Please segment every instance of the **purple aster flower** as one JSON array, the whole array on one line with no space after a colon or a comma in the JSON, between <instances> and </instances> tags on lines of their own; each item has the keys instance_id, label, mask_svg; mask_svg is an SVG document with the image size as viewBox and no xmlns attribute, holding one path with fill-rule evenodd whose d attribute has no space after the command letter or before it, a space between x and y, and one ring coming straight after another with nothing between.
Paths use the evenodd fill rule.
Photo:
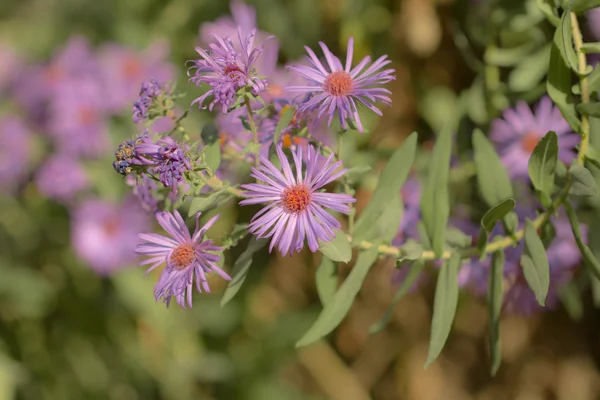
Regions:
<instances>
[{"instance_id":1,"label":"purple aster flower","mask_svg":"<svg viewBox=\"0 0 600 400\"><path fill-rule=\"evenodd\" d=\"M16 117L8 116L4 117L0 117L0 141L2 144L0 147L0 193L11 193L17 186L21 182L26 179L29 170L28 166L31 156L31 135L26 125Z\"/></svg>"},{"instance_id":2,"label":"purple aster flower","mask_svg":"<svg viewBox=\"0 0 600 400\"><path fill-rule=\"evenodd\" d=\"M568 165L575 157L573 149L580 141L579 135L573 133L557 107L554 107L549 97L545 96L540 100L534 114L525 102L519 102L515 109L504 110L503 119L496 119L492 123L489 137L498 147L502 161L512 178L528 178L528 160L533 150L541 138L549 131L555 131L559 140L559 159Z\"/></svg>"},{"instance_id":3,"label":"purple aster flower","mask_svg":"<svg viewBox=\"0 0 600 400\"><path fill-rule=\"evenodd\" d=\"M138 235L147 243L136 245L135 253L150 257L139 265L141 266L150 265L147 271L151 271L166 262L166 267L163 271L156 285L154 293L157 300L162 298L168 307L172 297L175 296L177 303L183 308L192 307L193 285L195 281L197 291L202 293L202 289L206 292L210 292L207 276L208 273L215 272L227 281L232 278L216 264L220 260L220 256L214 253L221 253L223 248L213 245L212 240L204 240L204 234L215 223L219 216L215 216L199 229L198 220L201 213L196 214L196 228L192 236L177 210L173 214L166 212L157 212L156 217L158 222L161 226L171 237L151 233Z\"/></svg>"},{"instance_id":4,"label":"purple aster flower","mask_svg":"<svg viewBox=\"0 0 600 400\"><path fill-rule=\"evenodd\" d=\"M132 118L135 123L138 123L143 120L151 117L150 114L150 109L159 95L163 93L163 89L157 81L152 79L142 83L138 98L138 100L134 103L132 113Z\"/></svg>"},{"instance_id":5,"label":"purple aster flower","mask_svg":"<svg viewBox=\"0 0 600 400\"><path fill-rule=\"evenodd\" d=\"M131 172L133 166L154 166L160 146L153 143L148 133L144 132L143 134L132 140L126 140L120 144L115 152L115 160L113 163L113 167L119 174L126 175Z\"/></svg>"},{"instance_id":6,"label":"purple aster flower","mask_svg":"<svg viewBox=\"0 0 600 400\"><path fill-rule=\"evenodd\" d=\"M139 242L138 234L147 229L149 224L148 217L133 197L129 197L122 204L115 204L97 200L88 200L75 210L72 220L72 245L77 255L99 274L107 275L134 262L137 258L134 252L135 247Z\"/></svg>"},{"instance_id":7,"label":"purple aster flower","mask_svg":"<svg viewBox=\"0 0 600 400\"><path fill-rule=\"evenodd\" d=\"M186 154L188 150L187 145L181 146L175 142L172 138L167 136L159 140L158 143L160 146L156 158L160 182L166 187L171 187L174 194L176 194L178 185L183 181L183 173L192 169L189 156Z\"/></svg>"},{"instance_id":8,"label":"purple aster flower","mask_svg":"<svg viewBox=\"0 0 600 400\"><path fill-rule=\"evenodd\" d=\"M222 38L217 35L213 35L214 41L210 45L210 50L205 50L199 47L195 49L203 59L193 61L194 65L190 68L188 72L195 70L189 81L198 86L203 83L207 84L211 87L206 93L194 100L192 104L198 103L199 107L206 108L203 104L207 97L214 96L208 107L211 111L215 104L221 104L223 114L228 112L228 108L234 104L238 89L248 86L255 96L266 89L267 83L265 79L257 76L253 66L262 52L262 47L253 48L255 33L255 29L244 38L239 28L238 33L238 38L241 48L239 52L229 38Z\"/></svg>"},{"instance_id":9,"label":"purple aster flower","mask_svg":"<svg viewBox=\"0 0 600 400\"><path fill-rule=\"evenodd\" d=\"M270 77L275 70L278 61L279 45L278 41L274 38L269 33L258 30L256 19L256 11L252 6L248 5L241 1L234 0L230 4L231 16L223 16L212 22L203 23L200 28L200 39L202 43L209 44L212 40L214 34L224 38L237 36L239 28L243 36L247 36L256 30L256 44L264 47L260 57L255 64L256 70L259 75ZM241 45L234 43L236 50L241 52Z\"/></svg>"},{"instance_id":10,"label":"purple aster flower","mask_svg":"<svg viewBox=\"0 0 600 400\"><path fill-rule=\"evenodd\" d=\"M293 66L289 68L308 80L311 84L304 86L291 86L285 89L289 91L314 95L300 107L299 111L318 109L318 119L328 113L328 125L330 126L334 115L337 110L339 121L343 128L347 129L347 120L354 121L359 131L363 131L362 124L358 112L357 103L361 103L380 116L382 112L373 104L378 101L391 106L390 90L378 86L389 82L395 79L394 69L380 70L391 62L385 55L376 60L371 66L365 69L371 58L367 56L357 65L351 69L353 54L353 38L349 38L345 67L336 56L332 54L324 43L319 43L326 58L329 69L328 71L309 47L305 48L310 57L311 66Z\"/></svg>"},{"instance_id":11,"label":"purple aster flower","mask_svg":"<svg viewBox=\"0 0 600 400\"><path fill-rule=\"evenodd\" d=\"M348 203L352 203L356 200L347 194L322 192L317 191L346 173L346 169L340 169L342 162L332 162L333 154L326 159L309 144L304 173L302 163L302 147L298 147L292 154L296 172L293 173L289 162L279 145L276 149L283 173L278 170L267 158L260 157L261 164L252 170L252 176L263 183L241 185L246 191L247 199L240 202L241 205L269 203L253 217L248 230L260 238L271 237L270 252L276 246L283 255L291 254L303 248L305 238L307 238L309 248L313 253L319 249L318 239L325 242L333 240L335 229L341 228L341 224L323 209L326 207L338 212L348 214L350 210Z\"/></svg>"},{"instance_id":12,"label":"purple aster flower","mask_svg":"<svg viewBox=\"0 0 600 400\"><path fill-rule=\"evenodd\" d=\"M116 44L108 44L101 47L98 52L98 61L101 69L106 95L104 99L104 106L112 113L120 113L134 101L143 81L153 78L160 82L168 82L173 80L175 73L175 68L169 61L170 49L168 43L164 41L153 42L145 51L139 51Z\"/></svg>"},{"instance_id":13,"label":"purple aster flower","mask_svg":"<svg viewBox=\"0 0 600 400\"><path fill-rule=\"evenodd\" d=\"M50 157L41 167L38 171L35 178L38 189L45 197L65 203L69 203L74 200L75 196L89 187L89 182L88 177L81 164L70 156L65 154L55 154Z\"/></svg>"},{"instance_id":14,"label":"purple aster flower","mask_svg":"<svg viewBox=\"0 0 600 400\"><path fill-rule=\"evenodd\" d=\"M13 85L16 78L23 65L23 61L19 55L10 47L0 42L0 60L3 60L0 64L0 94Z\"/></svg>"}]
</instances>

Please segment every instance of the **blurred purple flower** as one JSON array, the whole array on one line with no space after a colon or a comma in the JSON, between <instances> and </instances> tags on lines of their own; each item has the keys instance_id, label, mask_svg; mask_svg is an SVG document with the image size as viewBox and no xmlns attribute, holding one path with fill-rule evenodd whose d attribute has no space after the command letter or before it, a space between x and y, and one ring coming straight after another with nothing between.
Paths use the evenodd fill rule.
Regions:
<instances>
[{"instance_id":1,"label":"blurred purple flower","mask_svg":"<svg viewBox=\"0 0 600 400\"><path fill-rule=\"evenodd\" d=\"M503 119L497 119L492 122L490 133L490 138L498 147L502 161L512 178L528 178L528 160L533 150L541 138L549 131L555 131L559 140L559 159L568 165L576 157L573 148L579 143L580 139L578 135L573 133L567 122L563 118L559 109L555 107L549 97L545 96L540 100L534 114L525 102L519 102L514 109L504 110Z\"/></svg>"},{"instance_id":2,"label":"blurred purple flower","mask_svg":"<svg viewBox=\"0 0 600 400\"><path fill-rule=\"evenodd\" d=\"M138 123L147 118L151 107L159 95L163 93L163 89L157 81L153 79L143 82L139 93L138 100L133 104L132 116L133 122Z\"/></svg>"},{"instance_id":3,"label":"blurred purple flower","mask_svg":"<svg viewBox=\"0 0 600 400\"><path fill-rule=\"evenodd\" d=\"M158 188L157 182L145 175L138 177L131 175L127 175L126 180L127 185L133 188L133 193L139 201L142 208L149 213L155 213L158 209L158 200L155 193Z\"/></svg>"},{"instance_id":4,"label":"blurred purple flower","mask_svg":"<svg viewBox=\"0 0 600 400\"><path fill-rule=\"evenodd\" d=\"M230 4L230 8L232 16L223 16L212 22L206 22L201 25L200 30L200 38L202 43L206 45L212 41L213 35L217 35L223 38L229 38L238 36L238 28L241 30L242 36L246 36L256 29L256 37L255 41L258 46L263 46L263 50L260 58L256 60L255 66L258 75L269 76L275 71L278 58L279 42L268 33L258 30L256 19L256 11L252 6L248 5L241 1L233 0ZM242 51L241 47L236 41L233 44L237 51Z\"/></svg>"},{"instance_id":5,"label":"blurred purple flower","mask_svg":"<svg viewBox=\"0 0 600 400\"><path fill-rule=\"evenodd\" d=\"M336 110L342 128L347 129L347 120L354 121L359 131L363 130L356 103L361 103L379 115L383 114L374 104L377 100L391 106L391 100L388 95L392 93L387 89L378 86L389 82L395 79L394 69L379 70L391 62L385 55L376 60L367 70L363 70L372 59L368 55L358 65L351 69L353 57L353 37L348 42L346 63L344 67L337 56L332 54L324 43L319 42L329 66L329 71L324 67L315 54L309 47L305 47L310 57L311 67L301 65L289 67L294 71L309 81L310 85L286 87L287 91L314 95L299 107L300 112L317 109L319 119L326 114L328 115L328 126L330 126Z\"/></svg>"},{"instance_id":6,"label":"blurred purple flower","mask_svg":"<svg viewBox=\"0 0 600 400\"><path fill-rule=\"evenodd\" d=\"M319 240L326 242L331 241L335 235L334 230L341 228L341 224L326 211L324 207L346 214L351 210L348 204L357 201L351 196L344 194L323 192L317 191L346 173L346 169L338 169L342 166L341 162L333 162L333 154L326 159L309 144L304 175L302 165L302 146L292 153L296 171L294 176L289 162L279 145L276 150L283 174L266 158L260 156L261 166L252 169L251 176L264 183L247 184L242 186L245 190L247 199L240 202L241 205L269 203L253 217L248 229L259 238L271 237L270 252L276 246L283 256L302 250L306 237L310 251L315 252L319 249Z\"/></svg>"},{"instance_id":7,"label":"blurred purple flower","mask_svg":"<svg viewBox=\"0 0 600 400\"><path fill-rule=\"evenodd\" d=\"M588 10L586 14L589 29L593 36L595 40L600 41L600 7L599 7Z\"/></svg>"},{"instance_id":8,"label":"blurred purple flower","mask_svg":"<svg viewBox=\"0 0 600 400\"><path fill-rule=\"evenodd\" d=\"M102 275L107 275L134 262L137 258L134 252L135 246L139 243L138 234L147 229L149 224L148 217L139 206L137 201L133 197L129 197L121 204L115 204L96 199L86 201L75 210L72 220L72 246L79 257L98 273Z\"/></svg>"},{"instance_id":9,"label":"blurred purple flower","mask_svg":"<svg viewBox=\"0 0 600 400\"><path fill-rule=\"evenodd\" d=\"M213 245L212 240L204 240L204 234L216 221L220 215L215 216L199 229L198 220L201 213L196 214L196 228L192 236L178 211L174 211L174 213L160 212L156 214L157 221L170 237L152 233L139 235L146 243L136 245L135 253L150 257L140 264L140 266L150 265L147 272L149 272L166 262L166 267L163 271L155 287L155 296L157 300L162 298L168 307L172 297L175 296L176 302L183 308L192 307L192 298L194 281L198 292L210 292L206 274L215 272L224 279L231 280L230 276L217 265L221 257L215 253L221 253L223 248Z\"/></svg>"},{"instance_id":10,"label":"blurred purple flower","mask_svg":"<svg viewBox=\"0 0 600 400\"><path fill-rule=\"evenodd\" d=\"M199 47L194 48L203 59L193 60L194 65L188 70L188 76L191 70L195 70L189 81L199 86L203 83L207 84L211 87L206 93L194 100L192 104L198 103L200 107L205 108L204 103L207 97L214 96L208 107L211 111L215 104L220 104L223 113L227 113L228 109L235 101L238 89L248 86L255 96L266 89L267 84L266 80L256 75L254 66L262 51L262 47L253 48L255 31L243 36L239 28L238 33L238 38L241 48L239 52L229 38L222 38L217 35L213 36L214 40L209 46L210 50L205 50Z\"/></svg>"},{"instance_id":11,"label":"blurred purple flower","mask_svg":"<svg viewBox=\"0 0 600 400\"><path fill-rule=\"evenodd\" d=\"M26 125L18 118L11 116L4 116L0 118L0 141L2 145L0 147L0 193L5 194L12 193L19 183L26 179L28 173L31 154L31 135Z\"/></svg>"},{"instance_id":12,"label":"blurred purple flower","mask_svg":"<svg viewBox=\"0 0 600 400\"><path fill-rule=\"evenodd\" d=\"M0 43L0 93L3 93L13 86L20 70L22 69L24 63L21 57L10 47L1 42Z\"/></svg>"},{"instance_id":13,"label":"blurred purple flower","mask_svg":"<svg viewBox=\"0 0 600 400\"><path fill-rule=\"evenodd\" d=\"M76 195L89 187L89 182L88 177L81 164L68 155L59 153L53 155L41 166L36 175L36 185L43 196L61 202L69 204L74 200Z\"/></svg>"}]
</instances>

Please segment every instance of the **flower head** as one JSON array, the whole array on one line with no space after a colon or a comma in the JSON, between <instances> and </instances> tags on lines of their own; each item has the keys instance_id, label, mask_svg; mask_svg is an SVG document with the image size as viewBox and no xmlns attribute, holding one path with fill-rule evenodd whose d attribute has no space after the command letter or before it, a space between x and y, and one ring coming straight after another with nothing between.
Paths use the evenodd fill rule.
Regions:
<instances>
[{"instance_id":1,"label":"flower head","mask_svg":"<svg viewBox=\"0 0 600 400\"><path fill-rule=\"evenodd\" d=\"M71 202L77 194L88 188L89 184L89 179L82 165L75 159L65 154L55 154L46 161L39 170L36 175L36 184L40 192L46 197L65 203Z\"/></svg>"},{"instance_id":2,"label":"flower head","mask_svg":"<svg viewBox=\"0 0 600 400\"><path fill-rule=\"evenodd\" d=\"M187 305L192 308L192 298L194 281L198 292L210 292L207 277L208 273L215 272L224 279L228 280L232 278L216 264L220 258L216 253L221 252L222 248L215 246L211 240L204 240L204 234L215 223L219 216L215 216L199 229L198 220L201 213L196 214L196 228L192 236L180 214L175 210L174 213L160 212L156 214L157 221L170 237L151 233L138 235L147 243L139 244L136 248L136 253L149 257L139 265L142 266L149 265L148 272L152 271L160 265L166 262L166 267L163 271L155 287L155 296L157 300L162 298L167 306L174 295L178 304L185 309Z\"/></svg>"},{"instance_id":3,"label":"flower head","mask_svg":"<svg viewBox=\"0 0 600 400\"><path fill-rule=\"evenodd\" d=\"M10 193L27 177L31 155L31 135L26 125L17 117L0 117L0 142L3 144L0 147L0 193Z\"/></svg>"},{"instance_id":4,"label":"flower head","mask_svg":"<svg viewBox=\"0 0 600 400\"><path fill-rule=\"evenodd\" d=\"M152 79L142 83L138 99L133 105L132 116L133 121L136 123L148 118L152 118L151 111L153 104L159 95L163 93L163 89L157 81Z\"/></svg>"},{"instance_id":5,"label":"flower head","mask_svg":"<svg viewBox=\"0 0 600 400\"><path fill-rule=\"evenodd\" d=\"M358 112L357 103L361 103L379 115L383 113L373 104L377 101L390 105L389 90L378 86L389 82L395 78L393 69L380 70L391 62L385 55L376 60L372 65L365 69L371 60L369 56L365 57L359 64L351 69L353 54L353 38L349 38L345 67L336 56L332 54L324 43L319 43L327 61L328 69L321 63L313 51L305 46L311 66L292 66L291 69L309 81L310 85L302 86L291 86L286 88L287 91L309 94L313 96L299 107L299 111L318 109L318 118L328 114L328 125L330 125L336 110L341 126L346 129L348 120L354 121L359 131L363 131L362 124Z\"/></svg>"},{"instance_id":6,"label":"flower head","mask_svg":"<svg viewBox=\"0 0 600 400\"><path fill-rule=\"evenodd\" d=\"M511 177L516 178L528 178L528 160L539 140L549 131L554 131L558 135L559 143L559 159L568 164L572 161L575 155L572 149L579 143L580 137L573 133L557 107L554 107L549 97L543 97L539 103L535 112L532 112L525 102L519 102L515 109L504 110L503 118L494 120L491 127L490 136L491 140L498 146L501 158Z\"/></svg>"},{"instance_id":7,"label":"flower head","mask_svg":"<svg viewBox=\"0 0 600 400\"><path fill-rule=\"evenodd\" d=\"M202 58L194 61L188 73L195 69L190 81L198 86L203 83L207 84L211 87L206 93L194 100L192 104L198 103L200 107L205 108L204 101L210 96L214 97L208 107L211 111L216 104L221 104L223 114L226 113L235 101L239 89L247 87L255 96L266 89L267 84L266 80L256 75L254 65L262 51L262 47L253 48L256 29L244 37L238 28L238 38L241 50L237 50L230 38L223 38L217 35L213 35L214 41L209 45L210 49L206 50L196 46L196 50Z\"/></svg>"},{"instance_id":8,"label":"flower head","mask_svg":"<svg viewBox=\"0 0 600 400\"><path fill-rule=\"evenodd\" d=\"M115 152L115 160L113 163L113 168L119 173L123 175L130 174L132 165L154 165L159 146L154 144L147 132L145 132L132 140L130 139L126 140L120 144Z\"/></svg>"},{"instance_id":9,"label":"flower head","mask_svg":"<svg viewBox=\"0 0 600 400\"><path fill-rule=\"evenodd\" d=\"M75 211L72 220L72 245L77 255L99 274L107 275L135 261L136 257L134 251L135 246L139 243L138 234L148 228L148 218L134 198L130 197L120 204L114 204L99 200L88 200L81 204Z\"/></svg>"},{"instance_id":10,"label":"flower head","mask_svg":"<svg viewBox=\"0 0 600 400\"><path fill-rule=\"evenodd\" d=\"M239 203L243 205L267 203L268 205L253 217L248 229L260 238L271 237L270 252L276 246L283 255L291 254L302 249L306 237L310 251L315 252L319 247L319 240L326 242L333 240L334 230L340 228L341 224L326 211L324 207L346 214L350 211L349 203L356 201L348 194L329 193L318 190L345 174L346 169L340 169L341 162L332 162L333 154L326 158L322 156L311 145L307 146L306 168L303 168L302 147L298 147L292 154L295 168L295 175L279 144L276 149L283 173L264 157L260 157L261 165L252 169L252 176L263 183L241 185L246 191L247 199Z\"/></svg>"}]
</instances>

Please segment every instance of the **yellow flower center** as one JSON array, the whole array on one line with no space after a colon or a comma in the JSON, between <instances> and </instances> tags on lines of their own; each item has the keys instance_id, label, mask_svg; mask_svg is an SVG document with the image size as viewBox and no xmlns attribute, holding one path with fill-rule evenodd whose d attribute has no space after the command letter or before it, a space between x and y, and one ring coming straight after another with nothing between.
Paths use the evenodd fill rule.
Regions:
<instances>
[{"instance_id":1,"label":"yellow flower center","mask_svg":"<svg viewBox=\"0 0 600 400\"><path fill-rule=\"evenodd\" d=\"M187 244L182 244L175 248L171 254L170 259L171 263L178 269L182 269L190 265L195 261L196 257L194 249L192 245L185 243Z\"/></svg>"},{"instance_id":2,"label":"yellow flower center","mask_svg":"<svg viewBox=\"0 0 600 400\"><path fill-rule=\"evenodd\" d=\"M281 200L283 205L288 211L293 212L300 212L306 209L310 203L311 199L311 193L307 186L303 184L299 184L285 189L282 195Z\"/></svg>"},{"instance_id":3,"label":"yellow flower center","mask_svg":"<svg viewBox=\"0 0 600 400\"><path fill-rule=\"evenodd\" d=\"M324 85L325 90L334 96L344 96L348 95L351 91L353 86L353 80L350 74L344 71L337 71L328 75L325 80Z\"/></svg>"}]
</instances>

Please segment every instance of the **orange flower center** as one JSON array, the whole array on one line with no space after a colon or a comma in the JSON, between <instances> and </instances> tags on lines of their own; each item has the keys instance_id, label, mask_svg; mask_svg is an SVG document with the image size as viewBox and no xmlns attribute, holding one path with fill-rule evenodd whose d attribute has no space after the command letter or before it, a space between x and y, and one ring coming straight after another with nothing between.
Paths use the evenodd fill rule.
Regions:
<instances>
[{"instance_id":1,"label":"orange flower center","mask_svg":"<svg viewBox=\"0 0 600 400\"><path fill-rule=\"evenodd\" d=\"M97 113L92 107L82 107L79 111L79 120L81 124L85 125L92 124L96 121Z\"/></svg>"},{"instance_id":2,"label":"orange flower center","mask_svg":"<svg viewBox=\"0 0 600 400\"><path fill-rule=\"evenodd\" d=\"M171 254L170 260L173 265L178 269L182 269L190 265L195 261L196 257L194 249L192 245L185 243L187 244L182 244L175 248Z\"/></svg>"},{"instance_id":3,"label":"orange flower center","mask_svg":"<svg viewBox=\"0 0 600 400\"><path fill-rule=\"evenodd\" d=\"M524 150L529 153L532 153L539 141L539 136L534 132L529 132L525 134L521 140L521 144Z\"/></svg>"},{"instance_id":4,"label":"orange flower center","mask_svg":"<svg viewBox=\"0 0 600 400\"><path fill-rule=\"evenodd\" d=\"M135 79L143 74L143 70L141 62L133 56L128 56L123 62L121 66L123 75L126 77L124 78Z\"/></svg>"},{"instance_id":5,"label":"orange flower center","mask_svg":"<svg viewBox=\"0 0 600 400\"><path fill-rule=\"evenodd\" d=\"M237 65L231 64L227 64L224 70L224 75L228 75L231 79L235 78L235 72L241 72L241 70Z\"/></svg>"},{"instance_id":6,"label":"orange flower center","mask_svg":"<svg viewBox=\"0 0 600 400\"><path fill-rule=\"evenodd\" d=\"M303 184L299 184L285 189L282 195L281 200L283 205L288 211L293 212L300 212L306 209L310 203L311 199L311 193L307 186Z\"/></svg>"},{"instance_id":7,"label":"orange flower center","mask_svg":"<svg viewBox=\"0 0 600 400\"><path fill-rule=\"evenodd\" d=\"M328 75L325 80L324 85L325 90L332 95L337 96L344 96L349 94L352 89L353 85L353 80L350 74L344 71L337 71Z\"/></svg>"},{"instance_id":8,"label":"orange flower center","mask_svg":"<svg viewBox=\"0 0 600 400\"><path fill-rule=\"evenodd\" d=\"M119 221L114 218L109 218L103 222L103 226L105 233L109 236L113 236L117 234L119 230Z\"/></svg>"}]
</instances>

